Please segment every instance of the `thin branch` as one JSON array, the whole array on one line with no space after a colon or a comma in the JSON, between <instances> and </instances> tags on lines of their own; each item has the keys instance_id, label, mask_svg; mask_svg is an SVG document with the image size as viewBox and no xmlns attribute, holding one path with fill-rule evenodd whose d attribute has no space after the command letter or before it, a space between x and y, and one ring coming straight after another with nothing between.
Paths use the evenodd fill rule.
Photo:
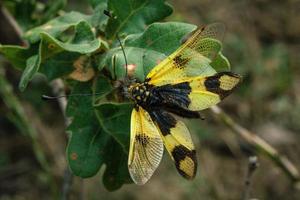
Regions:
<instances>
[{"instance_id":1,"label":"thin branch","mask_svg":"<svg viewBox=\"0 0 300 200\"><path fill-rule=\"evenodd\" d=\"M6 30L9 31L10 35L9 34L10 38L14 38L14 40L13 42L27 47L28 43L22 39L23 32L22 30L14 18L5 7L1 5L1 1L0 3L0 16L3 17L5 24L1 24L1 26L5 27Z\"/></svg>"},{"instance_id":2,"label":"thin branch","mask_svg":"<svg viewBox=\"0 0 300 200\"><path fill-rule=\"evenodd\" d=\"M258 160L257 162L257 157L255 156L250 156L248 162L248 167L245 183L245 188L242 199L244 200L248 200L250 195L250 191L252 175L259 165Z\"/></svg>"},{"instance_id":3,"label":"thin branch","mask_svg":"<svg viewBox=\"0 0 300 200\"><path fill-rule=\"evenodd\" d=\"M73 175L69 169L70 168L66 168L63 179L64 180L63 182L61 198L59 199L64 200L68 200L69 198L70 193L71 189L71 187L73 180Z\"/></svg>"},{"instance_id":4,"label":"thin branch","mask_svg":"<svg viewBox=\"0 0 300 200\"><path fill-rule=\"evenodd\" d=\"M80 178L80 187L79 200L84 200L85 198L85 194L84 179L82 178Z\"/></svg>"},{"instance_id":5,"label":"thin branch","mask_svg":"<svg viewBox=\"0 0 300 200\"><path fill-rule=\"evenodd\" d=\"M67 116L66 114L67 100L65 92L65 87L63 81L60 79L56 79L50 83L54 94L56 96L60 96L62 97L57 99L61 110L63 114L65 122L66 128L70 123L71 122L70 120ZM70 191L71 193L71 188L73 180L73 175L68 166L66 166L65 173L63 179L62 191L61 196L61 200L65 200L69 199Z\"/></svg>"},{"instance_id":6,"label":"thin branch","mask_svg":"<svg viewBox=\"0 0 300 200\"><path fill-rule=\"evenodd\" d=\"M261 138L256 134L246 129L238 124L228 115L220 108L217 106L213 106L212 108L211 106L211 111L215 114L217 118L231 129L231 130L242 138L252 146L256 148L256 149L264 154L269 158L279 167L283 170L283 171L290 179L294 184L296 188L299 188L300 184L300 177L299 172L295 166L286 156L279 154L279 152L273 147Z\"/></svg>"}]
</instances>

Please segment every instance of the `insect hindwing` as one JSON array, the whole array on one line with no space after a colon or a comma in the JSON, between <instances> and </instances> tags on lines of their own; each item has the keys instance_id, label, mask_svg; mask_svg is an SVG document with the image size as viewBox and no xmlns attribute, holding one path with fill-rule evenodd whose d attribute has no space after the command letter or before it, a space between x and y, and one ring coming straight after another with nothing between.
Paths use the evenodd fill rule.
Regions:
<instances>
[{"instance_id":1,"label":"insect hindwing","mask_svg":"<svg viewBox=\"0 0 300 200\"><path fill-rule=\"evenodd\" d=\"M187 128L183 122L177 119L171 114L165 111L161 110L151 111L151 116L158 126L166 148L175 164L178 171L182 176L188 179L191 179L195 177L197 169L197 165L196 154L192 140L189 132Z\"/></svg>"}]
</instances>

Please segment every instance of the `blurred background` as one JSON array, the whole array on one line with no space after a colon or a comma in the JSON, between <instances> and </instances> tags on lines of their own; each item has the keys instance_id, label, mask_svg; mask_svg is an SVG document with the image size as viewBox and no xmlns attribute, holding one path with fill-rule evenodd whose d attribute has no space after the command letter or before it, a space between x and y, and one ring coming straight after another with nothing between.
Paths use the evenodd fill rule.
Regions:
<instances>
[{"instance_id":1,"label":"blurred background","mask_svg":"<svg viewBox=\"0 0 300 200\"><path fill-rule=\"evenodd\" d=\"M174 13L166 21L182 21L200 26L204 24L220 21L226 24L227 32L224 40L223 53L230 60L233 71L242 75L244 79L242 86L220 105L237 123L261 137L289 159L300 171L300 67L300 11L300 0L270 0L184 0L170 0L169 2L174 8ZM73 177L69 199L179 199L242 199L248 166L248 156L257 155L259 166L255 171L251 180L250 197L259 199L300 200L300 190L294 186L293 182L276 163L263 154L255 154L253 147L220 122L211 111L207 110L203 114L206 120L200 122L193 120L187 121L197 148L199 164L199 171L194 181L185 181L177 172L169 156L165 156L160 166L152 178L145 186L125 185L116 192L108 192L104 187L101 180L103 169L95 177L83 180L77 177ZM62 189L66 166L65 151L67 141L64 118L57 102L43 102L40 98L41 94L51 93L51 89L43 76L36 76L25 92L20 93L17 87L21 73L12 68L6 59L0 55L0 199L53 199L53 193ZM18 39L4 26L6 18L0 17L0 38L2 44L18 44ZM75 10L87 13L93 12L86 1L69 0L66 10Z\"/></svg>"}]
</instances>

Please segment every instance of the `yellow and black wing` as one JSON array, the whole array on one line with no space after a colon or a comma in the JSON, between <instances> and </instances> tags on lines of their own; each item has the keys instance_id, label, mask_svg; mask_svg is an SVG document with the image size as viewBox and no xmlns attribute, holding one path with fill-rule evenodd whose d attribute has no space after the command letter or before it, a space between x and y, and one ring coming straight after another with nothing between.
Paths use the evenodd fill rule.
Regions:
<instances>
[{"instance_id":1,"label":"yellow and black wing","mask_svg":"<svg viewBox=\"0 0 300 200\"><path fill-rule=\"evenodd\" d=\"M204 77L196 77L186 80L189 84L191 91L188 96L190 103L188 106L189 110L197 111L205 109L210 107L218 103L227 96L232 93L233 90L238 87L241 81L242 80L240 76L234 73L230 72L221 72L212 76ZM184 79L180 81L185 81Z\"/></svg>"},{"instance_id":2,"label":"yellow and black wing","mask_svg":"<svg viewBox=\"0 0 300 200\"><path fill-rule=\"evenodd\" d=\"M163 139L164 144L167 150L175 164L178 171L182 176L188 179L192 179L195 177L197 169L197 164L196 153L189 131L183 122L176 118L168 112L163 110L156 110L151 112L151 116L159 128L161 136Z\"/></svg>"},{"instance_id":3,"label":"yellow and black wing","mask_svg":"<svg viewBox=\"0 0 300 200\"><path fill-rule=\"evenodd\" d=\"M131 117L131 133L129 154L128 163L129 172L133 181L137 184L141 185L146 183L151 177L158 166L161 160L163 153L163 142L160 135L159 131L148 113L142 107L138 107L133 109Z\"/></svg>"},{"instance_id":4,"label":"yellow and black wing","mask_svg":"<svg viewBox=\"0 0 300 200\"><path fill-rule=\"evenodd\" d=\"M172 84L176 80L189 77L198 76L207 76L215 74L217 72L209 65L212 61L221 50L222 46L221 43L225 30L225 26L221 23L213 23L215 24L208 25L202 28L195 31L191 37L180 47L173 53L160 63L151 70L147 77L150 84L157 86L168 84Z\"/></svg>"},{"instance_id":5,"label":"yellow and black wing","mask_svg":"<svg viewBox=\"0 0 300 200\"><path fill-rule=\"evenodd\" d=\"M231 93L238 85L242 79L237 75L231 72L221 72L214 75L205 77L198 76L193 78L181 79L181 82L176 82L173 84L164 85L156 88L157 92L159 92L162 104L160 109L150 110L150 115L155 123L158 127L165 146L173 160L178 171L182 176L188 179L191 179L195 177L197 169L197 165L196 152L189 132L184 123L174 116L171 112L183 117L194 117L196 116L194 111L198 111L209 107L216 104Z\"/></svg>"},{"instance_id":6,"label":"yellow and black wing","mask_svg":"<svg viewBox=\"0 0 300 200\"><path fill-rule=\"evenodd\" d=\"M229 72L220 72L210 76L205 76L207 77L199 76L189 78L174 80L173 84L169 84L158 87L156 89L160 95L161 100L164 104L166 108L174 107L177 109L172 109L169 111L173 112L180 109L178 108L183 108L192 111L199 111L210 107L218 103L232 92L238 86L241 81L241 77L235 73Z\"/></svg>"}]
</instances>

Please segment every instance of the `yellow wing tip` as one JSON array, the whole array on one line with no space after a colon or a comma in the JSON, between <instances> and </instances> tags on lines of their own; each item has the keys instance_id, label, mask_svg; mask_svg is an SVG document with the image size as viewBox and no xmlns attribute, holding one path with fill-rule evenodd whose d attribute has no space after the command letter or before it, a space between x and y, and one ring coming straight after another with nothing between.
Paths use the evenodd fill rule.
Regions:
<instances>
[{"instance_id":1,"label":"yellow wing tip","mask_svg":"<svg viewBox=\"0 0 300 200\"><path fill-rule=\"evenodd\" d=\"M239 87L242 81L242 76L238 74L231 72L221 72L220 75L219 79L220 83L220 89L224 90L223 91L231 93L234 90Z\"/></svg>"},{"instance_id":2,"label":"yellow wing tip","mask_svg":"<svg viewBox=\"0 0 300 200\"><path fill-rule=\"evenodd\" d=\"M185 178L189 180L191 180L195 178L197 171L197 162L195 158L196 158L195 156L191 157L190 156L186 156L185 158L179 161L178 165L176 165L178 172Z\"/></svg>"},{"instance_id":3,"label":"yellow wing tip","mask_svg":"<svg viewBox=\"0 0 300 200\"><path fill-rule=\"evenodd\" d=\"M215 75L206 77L204 83L205 89L208 91L213 93L218 94L221 100L228 96L229 95L239 86L242 81L242 77L239 75L235 73L231 72L220 72L216 74Z\"/></svg>"},{"instance_id":4,"label":"yellow wing tip","mask_svg":"<svg viewBox=\"0 0 300 200\"><path fill-rule=\"evenodd\" d=\"M197 168L196 150L190 150L184 146L182 145L178 145L177 147L176 145L172 151L172 155L174 159L176 168L180 175L181 175L185 178L191 180L196 176Z\"/></svg>"}]
</instances>

